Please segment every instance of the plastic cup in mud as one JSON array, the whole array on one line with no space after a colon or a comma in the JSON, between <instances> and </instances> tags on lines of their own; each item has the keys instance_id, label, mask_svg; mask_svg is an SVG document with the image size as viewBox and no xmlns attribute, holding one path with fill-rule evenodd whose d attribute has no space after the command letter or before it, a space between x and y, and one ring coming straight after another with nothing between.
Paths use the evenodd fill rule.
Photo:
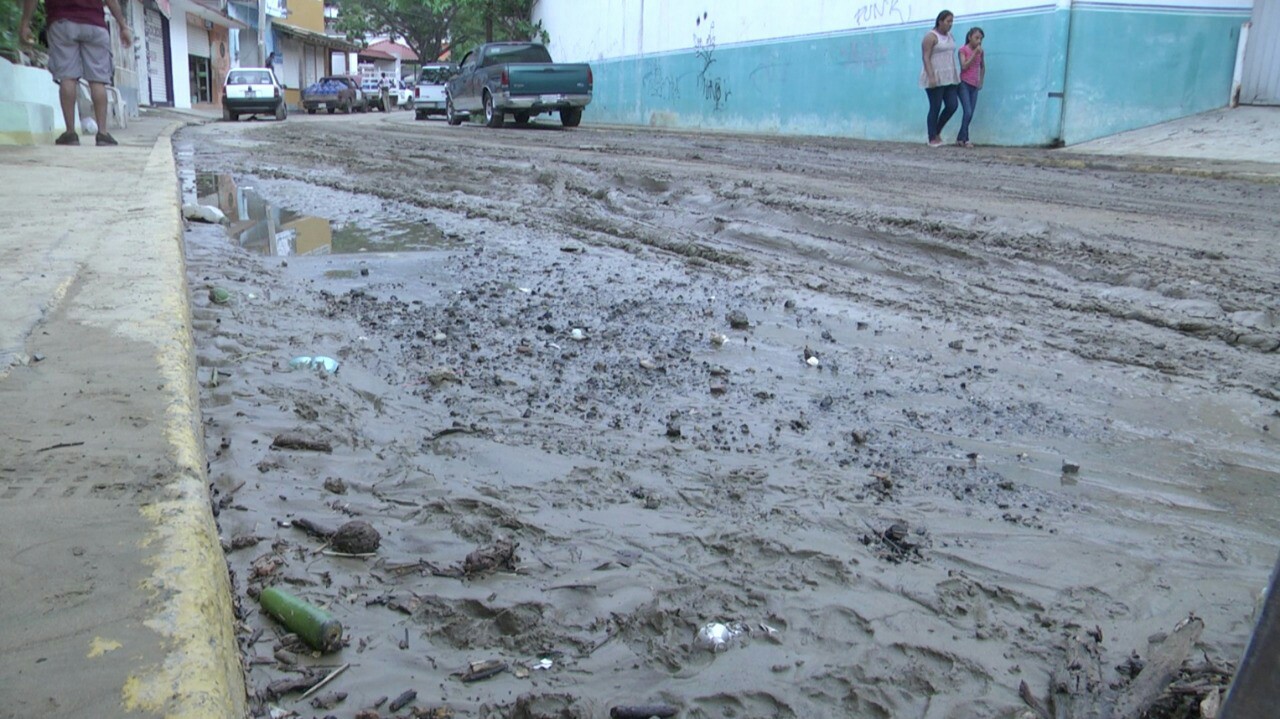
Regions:
<instances>
[{"instance_id":1,"label":"plastic cup in mud","mask_svg":"<svg viewBox=\"0 0 1280 719\"><path fill-rule=\"evenodd\" d=\"M743 630L718 622L711 622L700 628L695 639L695 647L716 653L727 651L740 637Z\"/></svg>"}]
</instances>

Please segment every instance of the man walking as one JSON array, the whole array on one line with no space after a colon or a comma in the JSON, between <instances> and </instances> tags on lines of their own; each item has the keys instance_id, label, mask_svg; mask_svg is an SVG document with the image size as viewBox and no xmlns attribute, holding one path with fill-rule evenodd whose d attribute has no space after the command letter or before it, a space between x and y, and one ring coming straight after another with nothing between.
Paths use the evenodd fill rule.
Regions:
<instances>
[{"instance_id":1,"label":"man walking","mask_svg":"<svg viewBox=\"0 0 1280 719\"><path fill-rule=\"evenodd\" d=\"M381 111L385 113L389 111L390 105L390 100L391 80L386 72L381 73L380 88Z\"/></svg>"},{"instance_id":2,"label":"man walking","mask_svg":"<svg viewBox=\"0 0 1280 719\"><path fill-rule=\"evenodd\" d=\"M55 140L57 145L79 145L79 136L75 131L75 109L79 79L88 81L97 127L96 144L100 146L117 145L117 141L106 131L107 98L106 87L112 80L114 71L110 37L103 9L104 2L118 25L121 43L128 48L132 42L132 36L125 22L118 0L45 0L49 54L49 70L59 86L60 103L67 130ZM25 46L33 44L30 23L38 0L23 0L23 10L20 27L20 39Z\"/></svg>"}]
</instances>

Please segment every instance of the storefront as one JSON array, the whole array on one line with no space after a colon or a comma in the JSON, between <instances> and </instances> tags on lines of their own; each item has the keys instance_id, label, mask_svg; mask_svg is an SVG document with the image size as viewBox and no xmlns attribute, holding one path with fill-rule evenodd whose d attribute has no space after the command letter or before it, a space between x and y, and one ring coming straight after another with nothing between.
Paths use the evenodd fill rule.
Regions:
<instances>
[{"instance_id":1,"label":"storefront","mask_svg":"<svg viewBox=\"0 0 1280 719\"><path fill-rule=\"evenodd\" d=\"M145 48L146 58L146 76L142 84L144 91L144 99L152 106L173 105L173 82L170 70L172 66L168 12L170 8L166 2L163 7L150 0L144 7Z\"/></svg>"},{"instance_id":2,"label":"storefront","mask_svg":"<svg viewBox=\"0 0 1280 719\"><path fill-rule=\"evenodd\" d=\"M188 66L189 80L192 105L213 102L213 88L210 45L210 34L213 24L195 16L187 14Z\"/></svg>"}]
</instances>

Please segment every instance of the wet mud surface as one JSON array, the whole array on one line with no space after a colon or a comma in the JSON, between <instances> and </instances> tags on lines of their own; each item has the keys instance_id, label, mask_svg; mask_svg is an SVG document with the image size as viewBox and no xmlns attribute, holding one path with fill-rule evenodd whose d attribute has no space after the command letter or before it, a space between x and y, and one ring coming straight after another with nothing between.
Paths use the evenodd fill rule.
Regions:
<instances>
[{"instance_id":1,"label":"wet mud surface","mask_svg":"<svg viewBox=\"0 0 1280 719\"><path fill-rule=\"evenodd\" d=\"M957 150L833 141L696 135L600 128L487 128L412 121L406 113L187 127L174 140L188 195L207 172L302 216L326 217L335 239L356 231L369 241L280 257L230 240L225 227L192 223L186 238L207 449L217 517L240 605L242 653L260 717L273 705L309 716L605 717L614 706L665 704L687 717L1020 717L1019 683L1044 696L1066 639L1082 626L1101 629L1107 680L1124 683L1117 666L1191 613L1206 624L1195 654L1224 665L1239 660L1276 552L1280 318L1273 224L1276 185L1086 165L1041 151ZM325 609L344 626L344 648L322 655L288 642L254 597L274 585ZM364 520L381 539L372 553L339 553L306 523L332 527ZM272 692L273 682L350 666L311 697ZM715 653L694 640L713 621L741 631ZM340 363L336 374L289 366L296 356L325 356Z\"/></svg>"}]
</instances>

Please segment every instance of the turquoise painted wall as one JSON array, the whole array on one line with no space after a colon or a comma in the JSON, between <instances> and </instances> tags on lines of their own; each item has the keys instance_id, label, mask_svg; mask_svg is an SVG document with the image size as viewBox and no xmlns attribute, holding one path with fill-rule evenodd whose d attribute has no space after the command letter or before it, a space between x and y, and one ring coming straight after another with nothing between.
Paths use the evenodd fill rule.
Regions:
<instances>
[{"instance_id":1,"label":"turquoise painted wall","mask_svg":"<svg viewBox=\"0 0 1280 719\"><path fill-rule=\"evenodd\" d=\"M1209 12L1193 9L1182 10L1136 11L1132 8L1113 9L1078 2L1072 11L1063 138L1068 145L1221 107L1227 105L1241 24L1249 18L1249 12Z\"/></svg>"},{"instance_id":2,"label":"turquoise painted wall","mask_svg":"<svg viewBox=\"0 0 1280 719\"><path fill-rule=\"evenodd\" d=\"M694 51L594 61L595 93L587 118L602 122L803 135L827 135L925 143L926 94L918 85L921 41L932 21L867 32L837 33L779 41L702 48ZM984 27L989 68L970 136L978 144L1030 145L1048 144L1057 134L1061 102L1048 97L1049 90L1061 92L1063 53L1052 50L1066 45L1055 41L1065 15L1050 8L1037 12L958 20L953 34L959 38L975 23ZM951 140L959 127L959 113L943 133Z\"/></svg>"},{"instance_id":3,"label":"turquoise painted wall","mask_svg":"<svg viewBox=\"0 0 1280 719\"><path fill-rule=\"evenodd\" d=\"M1072 144L1226 105L1241 24L1250 15L1247 9L1150 8L1077 2L1070 8L1051 5L957 17L953 33L960 43L968 28L979 24L985 31L989 69L970 134L976 144L1018 146ZM927 99L918 85L921 40L932 24L932 20L859 31L843 31L766 41L709 46L682 51L590 60L595 72L595 98L585 117L588 121L796 135L828 135L874 140L924 142ZM959 127L959 115L944 129L944 139L951 141Z\"/></svg>"}]
</instances>

